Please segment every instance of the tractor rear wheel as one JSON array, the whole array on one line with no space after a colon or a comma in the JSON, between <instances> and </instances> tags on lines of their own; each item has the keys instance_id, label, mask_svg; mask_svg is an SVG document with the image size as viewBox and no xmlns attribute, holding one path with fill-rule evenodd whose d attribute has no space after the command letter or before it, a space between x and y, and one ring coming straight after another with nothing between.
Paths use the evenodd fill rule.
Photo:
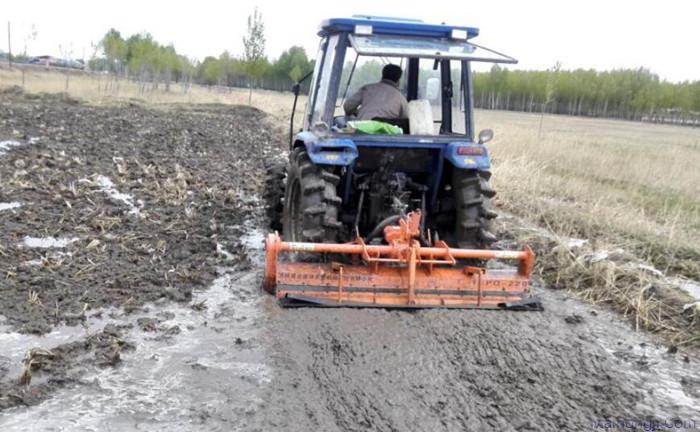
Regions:
<instances>
[{"instance_id":1,"label":"tractor rear wheel","mask_svg":"<svg viewBox=\"0 0 700 432\"><path fill-rule=\"evenodd\" d=\"M282 162L276 162L266 166L266 176L264 182L264 187L263 196L266 207L266 214L269 223L269 227L274 231L282 234L283 226L282 221L284 201L284 184L286 173L286 163Z\"/></svg>"},{"instance_id":2,"label":"tractor rear wheel","mask_svg":"<svg viewBox=\"0 0 700 432\"><path fill-rule=\"evenodd\" d=\"M454 169L452 177L452 185L454 196L456 219L455 233L458 247L472 249L486 249L498 239L492 232L492 221L498 216L492 209L490 200L496 193L489 184L490 172L480 172L473 170L462 170Z\"/></svg>"},{"instance_id":3,"label":"tractor rear wheel","mask_svg":"<svg viewBox=\"0 0 700 432\"><path fill-rule=\"evenodd\" d=\"M337 220L340 213L341 200L338 196L336 188L341 177L312 163L304 148L297 148L291 153L287 171L287 178L283 216L283 236L286 241L325 243L337 242L341 223Z\"/></svg>"}]
</instances>

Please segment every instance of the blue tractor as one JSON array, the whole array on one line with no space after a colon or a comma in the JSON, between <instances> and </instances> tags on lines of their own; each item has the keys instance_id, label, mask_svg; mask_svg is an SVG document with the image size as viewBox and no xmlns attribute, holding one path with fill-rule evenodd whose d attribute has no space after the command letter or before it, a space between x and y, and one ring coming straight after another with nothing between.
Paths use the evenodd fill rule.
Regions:
<instances>
[{"instance_id":1,"label":"blue tractor","mask_svg":"<svg viewBox=\"0 0 700 432\"><path fill-rule=\"evenodd\" d=\"M273 166L268 171L266 195L272 228L280 232L285 242L340 243L360 238L367 244L382 242L382 231L413 210L421 213L419 240L423 244L434 244L438 239L455 248L488 249L496 239L490 224L497 215L489 204L495 193L490 184L490 157L485 144L494 134L486 129L475 136L471 66L473 62L517 63L513 58L473 43L479 32L478 28L426 23L416 20L366 16L323 20L318 34L321 40L311 81L295 85L296 97L302 84L308 84L309 90L302 131L294 132L294 113L291 121L289 159L285 166ZM408 102L408 118L374 118L383 126L378 133L369 133L346 116L342 108L345 100L365 85L379 80L382 67L387 64L398 64L404 71L398 86ZM468 265L481 265L476 260Z\"/></svg>"}]
</instances>

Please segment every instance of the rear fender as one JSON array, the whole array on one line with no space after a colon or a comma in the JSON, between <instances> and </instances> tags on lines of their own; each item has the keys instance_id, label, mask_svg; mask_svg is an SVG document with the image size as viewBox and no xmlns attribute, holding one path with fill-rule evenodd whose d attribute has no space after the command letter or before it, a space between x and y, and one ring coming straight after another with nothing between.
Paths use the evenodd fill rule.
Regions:
<instances>
[{"instance_id":1,"label":"rear fender","mask_svg":"<svg viewBox=\"0 0 700 432\"><path fill-rule=\"evenodd\" d=\"M346 138L330 138L320 139L311 132L300 132L296 138L296 142L303 143L312 162L319 165L347 166L353 163L358 156L358 150L353 140Z\"/></svg>"}]
</instances>

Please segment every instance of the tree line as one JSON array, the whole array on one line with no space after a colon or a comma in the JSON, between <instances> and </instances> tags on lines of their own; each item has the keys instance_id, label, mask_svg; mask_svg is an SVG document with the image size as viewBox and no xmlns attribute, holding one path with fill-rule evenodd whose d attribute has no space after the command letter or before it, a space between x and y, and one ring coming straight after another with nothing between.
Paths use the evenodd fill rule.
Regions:
<instances>
[{"instance_id":1,"label":"tree line","mask_svg":"<svg viewBox=\"0 0 700 432\"><path fill-rule=\"evenodd\" d=\"M558 65L547 71L507 70L495 64L489 72L475 72L473 79L474 104L476 108L626 119L687 124L700 126L700 81L690 81L675 83L662 80L646 68L600 71L579 69L575 70L564 70ZM358 89L358 85L376 80L381 74L383 63L371 59L354 69L351 62L347 63L343 70L341 97L344 96L347 79L351 70L353 75L347 94L351 94ZM440 77L438 71L420 68L419 90L425 90L428 79ZM461 89L459 70L453 70L452 79L455 89ZM455 98L455 103L461 102L461 98Z\"/></svg>"},{"instance_id":2,"label":"tree line","mask_svg":"<svg viewBox=\"0 0 700 432\"><path fill-rule=\"evenodd\" d=\"M474 104L480 108L586 116L683 123L700 124L700 81L673 83L662 80L646 68L600 71L579 69L575 70L562 70L559 66L547 71L531 71L509 70L494 65L490 72L474 73Z\"/></svg>"},{"instance_id":3,"label":"tree line","mask_svg":"<svg viewBox=\"0 0 700 432\"><path fill-rule=\"evenodd\" d=\"M265 54L265 44L264 27L261 15L256 10L248 19L248 31L243 39L244 55L236 56L226 50L217 57L209 56L200 61L188 57L178 53L172 44L162 45L146 32L124 37L117 29L110 29L98 43L103 55L92 58L88 63L91 70L100 71L107 71L118 76L137 80L145 85L157 88L161 83L168 90L172 82L188 84L193 82L198 84L246 87L261 87L279 90L288 90L292 84L312 70L314 65L301 46L293 46L281 54L276 60L270 61Z\"/></svg>"}]
</instances>

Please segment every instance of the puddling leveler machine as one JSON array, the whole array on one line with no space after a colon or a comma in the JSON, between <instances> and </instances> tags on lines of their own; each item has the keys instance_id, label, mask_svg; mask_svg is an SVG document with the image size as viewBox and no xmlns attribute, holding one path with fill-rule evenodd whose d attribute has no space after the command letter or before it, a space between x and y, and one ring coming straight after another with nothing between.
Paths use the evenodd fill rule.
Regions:
<instances>
[{"instance_id":1,"label":"puddling leveler machine","mask_svg":"<svg viewBox=\"0 0 700 432\"><path fill-rule=\"evenodd\" d=\"M399 220L399 225L384 227L384 245L366 245L360 237L355 242L343 244L283 242L277 233L269 234L266 243L266 266L263 286L278 297L286 306L341 306L419 308L432 307L475 308L538 309L539 305L530 294L529 278L534 262L534 253L527 247L522 251L511 251L452 249L443 241L436 241L431 247L421 246L419 239L420 213L410 213L407 218ZM280 262L280 254L286 252L350 255L355 258L355 264L347 265L338 262L320 263ZM517 261L517 268L488 270L482 267L460 266L458 259L480 260L504 259Z\"/></svg>"}]
</instances>

